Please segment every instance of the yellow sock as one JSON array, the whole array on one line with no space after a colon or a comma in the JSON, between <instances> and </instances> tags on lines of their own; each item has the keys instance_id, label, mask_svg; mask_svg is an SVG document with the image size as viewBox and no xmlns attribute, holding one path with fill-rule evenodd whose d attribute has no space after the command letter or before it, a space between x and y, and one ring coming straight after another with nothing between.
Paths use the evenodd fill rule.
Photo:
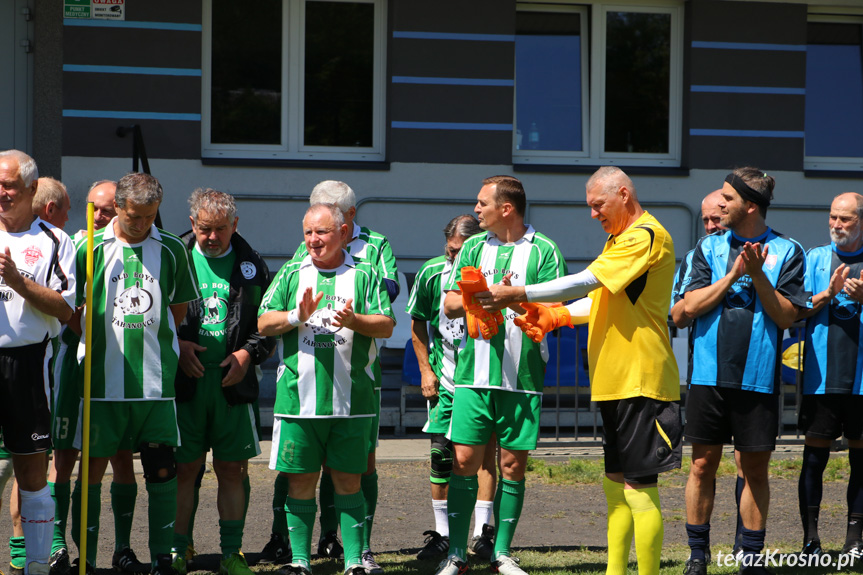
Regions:
<instances>
[{"instance_id":1,"label":"yellow sock","mask_svg":"<svg viewBox=\"0 0 863 575\"><path fill-rule=\"evenodd\" d=\"M627 567L633 533L633 517L624 494L624 484L612 481L604 476L603 481L603 487L606 497L608 508L607 528L608 556L606 575L625 575Z\"/></svg>"},{"instance_id":2,"label":"yellow sock","mask_svg":"<svg viewBox=\"0 0 863 575\"><path fill-rule=\"evenodd\" d=\"M657 575L659 571L664 529L657 486L643 489L624 489L624 495L632 514L635 527L635 541L639 575Z\"/></svg>"}]
</instances>

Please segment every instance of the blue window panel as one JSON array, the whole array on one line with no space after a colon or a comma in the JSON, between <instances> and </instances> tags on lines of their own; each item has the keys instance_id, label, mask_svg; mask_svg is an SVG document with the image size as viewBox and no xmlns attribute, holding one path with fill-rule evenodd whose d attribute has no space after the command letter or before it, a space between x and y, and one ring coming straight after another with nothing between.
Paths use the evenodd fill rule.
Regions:
<instances>
[{"instance_id":1,"label":"blue window panel","mask_svg":"<svg viewBox=\"0 0 863 575\"><path fill-rule=\"evenodd\" d=\"M516 40L516 107L517 147L522 150L582 151L582 97L581 37L577 35L517 35Z\"/></svg>"},{"instance_id":2,"label":"blue window panel","mask_svg":"<svg viewBox=\"0 0 863 575\"><path fill-rule=\"evenodd\" d=\"M805 144L807 156L842 157L863 157L863 68L861 62L861 47L853 45L808 45L807 50L805 124Z\"/></svg>"}]
</instances>

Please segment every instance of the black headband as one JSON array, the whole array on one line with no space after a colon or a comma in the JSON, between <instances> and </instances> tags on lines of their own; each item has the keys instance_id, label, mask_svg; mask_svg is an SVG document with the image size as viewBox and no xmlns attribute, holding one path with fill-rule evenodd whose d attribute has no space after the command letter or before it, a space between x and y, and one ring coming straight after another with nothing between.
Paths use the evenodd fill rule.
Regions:
<instances>
[{"instance_id":1,"label":"black headband","mask_svg":"<svg viewBox=\"0 0 863 575\"><path fill-rule=\"evenodd\" d=\"M739 194L744 200L750 201L761 207L769 207L771 198L765 196L752 188L744 182L745 181L732 172L725 177L725 182L729 183Z\"/></svg>"}]
</instances>

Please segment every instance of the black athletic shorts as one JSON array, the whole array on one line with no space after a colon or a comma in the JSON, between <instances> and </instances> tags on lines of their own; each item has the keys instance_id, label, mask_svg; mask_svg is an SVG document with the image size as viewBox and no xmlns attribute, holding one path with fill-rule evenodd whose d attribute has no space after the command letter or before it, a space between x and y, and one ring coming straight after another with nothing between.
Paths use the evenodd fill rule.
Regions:
<instances>
[{"instance_id":1,"label":"black athletic shorts","mask_svg":"<svg viewBox=\"0 0 863 575\"><path fill-rule=\"evenodd\" d=\"M51 448L50 430L51 416L46 391L46 353L47 341L41 343L11 348L0 348L0 425L5 446L11 453L23 455L44 452Z\"/></svg>"},{"instance_id":2,"label":"black athletic shorts","mask_svg":"<svg viewBox=\"0 0 863 575\"><path fill-rule=\"evenodd\" d=\"M625 479L632 480L681 467L682 449L682 428L679 405L674 402L666 402L644 397L635 397L624 399L598 402L603 422L603 443L606 473L623 473Z\"/></svg>"},{"instance_id":3,"label":"black athletic shorts","mask_svg":"<svg viewBox=\"0 0 863 575\"><path fill-rule=\"evenodd\" d=\"M835 439L843 435L850 440L858 440L863 439L863 396L840 394L828 394L824 395L803 395L798 420L798 428L807 435L830 440Z\"/></svg>"},{"instance_id":4,"label":"black athletic shorts","mask_svg":"<svg viewBox=\"0 0 863 575\"><path fill-rule=\"evenodd\" d=\"M779 395L714 386L691 385L688 392L685 417L685 439L692 443L707 445L729 444L733 442L734 448L740 451L757 452L774 450L778 433Z\"/></svg>"}]
</instances>

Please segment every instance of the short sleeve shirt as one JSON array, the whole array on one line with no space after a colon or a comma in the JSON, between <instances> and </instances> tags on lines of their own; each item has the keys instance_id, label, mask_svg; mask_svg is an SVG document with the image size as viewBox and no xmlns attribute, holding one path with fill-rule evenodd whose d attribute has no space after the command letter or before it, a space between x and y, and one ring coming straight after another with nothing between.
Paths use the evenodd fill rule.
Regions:
<instances>
[{"instance_id":1,"label":"short sleeve shirt","mask_svg":"<svg viewBox=\"0 0 863 575\"><path fill-rule=\"evenodd\" d=\"M265 294L259 310L259 316L271 311L288 311L297 308L306 289L310 286L315 293L323 292L324 296L309 320L280 336L278 346L281 362L277 374L277 389L274 416L294 418L372 417L375 413L373 394L375 379L374 366L378 358L374 339L333 323L335 312L343 308L348 299L352 299L355 313L367 315L379 314L394 319L389 298L376 269L370 263L355 260L346 252L344 264L334 270L320 270L313 264L310 255L299 261L289 261L281 269Z\"/></svg>"},{"instance_id":2,"label":"short sleeve shirt","mask_svg":"<svg viewBox=\"0 0 863 575\"><path fill-rule=\"evenodd\" d=\"M454 266L444 255L425 262L416 275L406 310L412 318L430 323L431 335L429 361L433 371L444 387L450 392L454 391L453 382L458 352L464 344L465 334L464 318L448 319L444 313L443 300L446 294L443 288L443 283L449 276Z\"/></svg>"},{"instance_id":3,"label":"short sleeve shirt","mask_svg":"<svg viewBox=\"0 0 863 575\"><path fill-rule=\"evenodd\" d=\"M72 240L61 230L37 217L26 231L16 233L0 232L1 249L8 245L12 257L21 275L40 285L60 293L70 308L74 308L74 296L76 286L74 268L75 249ZM0 349L34 344L59 335L61 326L59 320L34 308L0 278Z\"/></svg>"},{"instance_id":4,"label":"short sleeve shirt","mask_svg":"<svg viewBox=\"0 0 863 575\"><path fill-rule=\"evenodd\" d=\"M497 388L505 391L537 394L542 393L548 352L546 340L536 344L522 332L512 321L519 314L508 308L503 310L504 323L490 340L467 338L464 350L460 352L455 378L455 387ZM461 269L466 266L481 268L489 285L500 282L506 273L512 273L511 285L519 286L543 283L566 275L566 264L557 246L547 237L528 226L525 235L516 242L503 243L491 232L478 234L465 241L444 288L448 290L459 290L457 282L461 280Z\"/></svg>"},{"instance_id":5,"label":"short sleeve shirt","mask_svg":"<svg viewBox=\"0 0 863 575\"><path fill-rule=\"evenodd\" d=\"M717 306L697 318L694 324L693 369L691 384L725 387L765 393L775 393L775 383L778 379L781 357L779 351L782 332L764 310L750 276L744 275L737 280ZM756 238L742 238L730 231L706 236L700 240L695 249L689 274L683 281L683 293L709 286L725 276L747 242L770 246L763 269L770 282L778 292L799 308L806 306L809 296L804 287L805 253L798 243L768 228L767 232Z\"/></svg>"},{"instance_id":6,"label":"short sleeve shirt","mask_svg":"<svg viewBox=\"0 0 863 575\"><path fill-rule=\"evenodd\" d=\"M861 314L861 304L842 291L818 312L807 320L804 350L804 394L843 394L862 395L861 378L863 371L863 336L863 318ZM863 248L854 252L846 252L838 249L834 243L810 249L806 257L805 290L814 295L828 288L831 276L838 266L844 263L849 269L849 277L859 278L863 267ZM811 296L808 303L811 308Z\"/></svg>"},{"instance_id":7,"label":"short sleeve shirt","mask_svg":"<svg viewBox=\"0 0 863 575\"><path fill-rule=\"evenodd\" d=\"M589 323L588 351L592 401L615 400L641 396L663 401L679 400L679 372L670 344L667 323L670 295L668 287L672 282L675 264L673 243L669 234L651 214L644 212L632 225L617 236L609 236L601 255L586 268L602 283L602 287L591 292L591 311Z\"/></svg>"},{"instance_id":8,"label":"short sleeve shirt","mask_svg":"<svg viewBox=\"0 0 863 575\"><path fill-rule=\"evenodd\" d=\"M92 315L92 369L91 396L93 401L144 400L170 400L174 398L174 380L178 364L179 350L174 319L169 306L196 300L199 296L187 249L179 238L154 226L145 240L136 244L127 244L114 235L115 219L94 235L94 273L92 310L84 310ZM79 277L86 278L87 241L82 239L77 245L76 266ZM85 280L77 284L77 304L82 305L85 300ZM78 360L83 360L85 352L83 334L78 347ZM82 317L82 329L86 325Z\"/></svg>"}]
</instances>

